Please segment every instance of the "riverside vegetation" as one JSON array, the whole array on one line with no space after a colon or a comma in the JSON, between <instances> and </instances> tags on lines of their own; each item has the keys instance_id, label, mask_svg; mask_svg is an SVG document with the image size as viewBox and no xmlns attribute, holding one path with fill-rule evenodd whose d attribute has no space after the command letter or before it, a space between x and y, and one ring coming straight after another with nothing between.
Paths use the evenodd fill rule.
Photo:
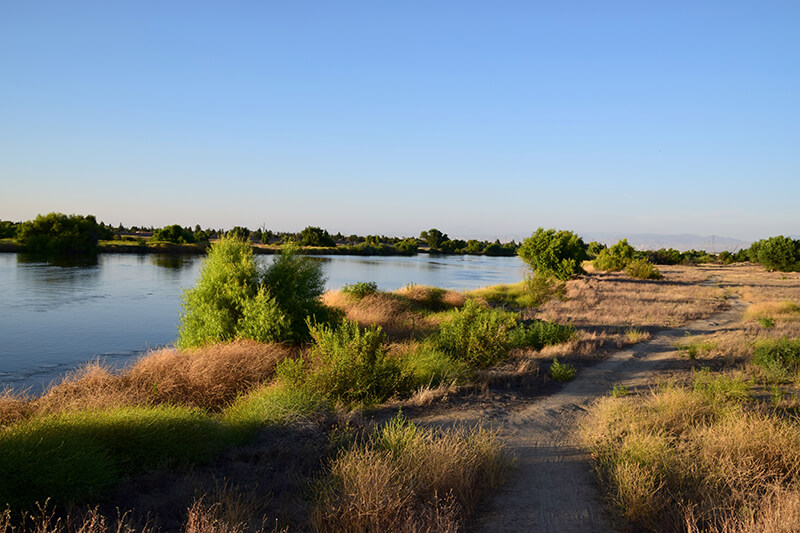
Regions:
<instances>
[{"instance_id":1,"label":"riverside vegetation","mask_svg":"<svg viewBox=\"0 0 800 533\"><path fill-rule=\"evenodd\" d=\"M10 506L0 517L0 531L14 529L43 531L134 531L158 529L191 531L352 530L456 531L462 528L480 498L500 486L510 463L496 434L479 428L432 429L394 413L483 397L489 391L511 390L513 394L544 394L607 351L647 339L657 328L677 325L722 309L733 290L758 301L745 319L745 331L758 331L748 377L726 383L701 372L687 390L701 398L686 406L732 416L762 412L745 406L767 393L780 426L762 426L782 431L779 449L789 449L798 432L793 416L797 364L795 320L797 280L772 273L766 286L757 267L712 267L725 281L709 286L707 269L663 266L660 280L639 281L613 268L603 272L582 261L589 248L572 233L539 229L526 244L525 260L535 268L524 282L463 293L415 285L387 293L366 282L323 294L319 270L289 246L267 267L257 268L251 247L237 237L225 238L212 246L197 285L186 292L178 348L157 350L119 373L92 363L35 399L10 390L0 397L0 470L0 501ZM684 483L662 490L676 474L650 480L645 475L651 457L671 457L669 438L653 446L618 444L630 429L613 425L626 417L611 403L599 405L587 442L597 451L600 476L620 517L636 527L660 527L664 524L719 525L728 516L778 523L792 508L795 472L790 454L778 459L777 474L764 474L765 489L722 480L717 486L692 477L699 489L726 487L725 491L692 492L670 499ZM686 339L697 346L691 366L706 357L747 359L751 340L742 342L732 339ZM147 517L146 498L129 494L152 477L164 479L171 511ZM620 390L608 402L620 400L622 408L643 409L634 420L649 428L646 407L635 407L641 396ZM255 481L228 464L250 451L257 457L245 469L265 474ZM721 464L727 448L718 445L713 464ZM283 479L288 483L269 497L269 485ZM772 288L786 289L784 300L773 302ZM632 450L633 455L608 456L607 452ZM761 387L738 384L760 378ZM359 413L375 412L375 424ZM750 474L728 469L739 480ZM691 456L682 463L690 466L700 460ZM631 472L631 478L614 477L616 472ZM776 452L753 452L773 458ZM115 507L134 510L115 514ZM656 493L656 504L644 499Z\"/></svg>"}]
</instances>

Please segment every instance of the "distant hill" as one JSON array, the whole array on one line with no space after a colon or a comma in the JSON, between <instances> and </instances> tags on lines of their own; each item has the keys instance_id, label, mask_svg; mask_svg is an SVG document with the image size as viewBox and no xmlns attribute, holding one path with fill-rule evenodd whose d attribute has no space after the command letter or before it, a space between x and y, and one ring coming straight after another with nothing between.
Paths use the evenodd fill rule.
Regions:
<instances>
[{"instance_id":1,"label":"distant hill","mask_svg":"<svg viewBox=\"0 0 800 533\"><path fill-rule=\"evenodd\" d=\"M585 242L596 241L608 245L615 244L620 238L626 238L633 247L639 249L654 250L664 248L674 248L680 251L684 251L693 249L716 253L727 250L733 252L750 246L752 242L733 238L713 235L708 236L691 234L668 235L644 233L638 234L604 233L580 233Z\"/></svg>"}]
</instances>

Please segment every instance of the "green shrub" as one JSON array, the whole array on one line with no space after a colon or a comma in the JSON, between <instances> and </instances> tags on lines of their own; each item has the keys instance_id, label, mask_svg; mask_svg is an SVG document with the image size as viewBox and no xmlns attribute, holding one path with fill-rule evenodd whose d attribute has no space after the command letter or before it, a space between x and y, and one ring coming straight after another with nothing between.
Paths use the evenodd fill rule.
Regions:
<instances>
[{"instance_id":1,"label":"green shrub","mask_svg":"<svg viewBox=\"0 0 800 533\"><path fill-rule=\"evenodd\" d=\"M443 383L451 383L459 380L468 373L468 366L462 361L457 360L438 349L433 344L424 343L404 355L400 359L404 374L408 376L410 388L415 389L424 386L436 386Z\"/></svg>"},{"instance_id":2,"label":"green shrub","mask_svg":"<svg viewBox=\"0 0 800 533\"><path fill-rule=\"evenodd\" d=\"M561 344L570 340L576 335L576 330L574 326L570 324L566 325L540 320L535 320L527 324L520 324L510 332L510 342L511 346L519 348L526 347L531 347L538 350L545 346Z\"/></svg>"},{"instance_id":3,"label":"green shrub","mask_svg":"<svg viewBox=\"0 0 800 533\"><path fill-rule=\"evenodd\" d=\"M627 274L634 278L646 280L658 280L662 278L660 271L649 261L645 259L639 259L629 262L625 268Z\"/></svg>"},{"instance_id":4,"label":"green shrub","mask_svg":"<svg viewBox=\"0 0 800 533\"><path fill-rule=\"evenodd\" d=\"M560 363L555 356L549 370L549 375L554 379L560 381L569 381L573 379L577 373L577 369L570 364Z\"/></svg>"},{"instance_id":5,"label":"green shrub","mask_svg":"<svg viewBox=\"0 0 800 533\"><path fill-rule=\"evenodd\" d=\"M621 271L634 259L635 249L627 243L627 239L622 239L609 248L602 250L593 263L595 268L602 271Z\"/></svg>"},{"instance_id":6,"label":"green shrub","mask_svg":"<svg viewBox=\"0 0 800 533\"><path fill-rule=\"evenodd\" d=\"M584 273L580 263L587 258L586 251L586 246L580 237L571 231L538 228L532 236L524 240L517 252L524 262L528 264L533 271L543 276L553 276L561 280L566 280Z\"/></svg>"},{"instance_id":7,"label":"green shrub","mask_svg":"<svg viewBox=\"0 0 800 533\"><path fill-rule=\"evenodd\" d=\"M351 284L347 284L343 286L342 291L344 293L359 299L363 298L366 296L376 293L378 289L376 282L358 282Z\"/></svg>"},{"instance_id":8,"label":"green shrub","mask_svg":"<svg viewBox=\"0 0 800 533\"><path fill-rule=\"evenodd\" d=\"M526 275L523 284L525 292L524 296L518 302L524 303L526 307L539 307L545 303L555 299L566 300L566 283L544 274L535 271L532 275Z\"/></svg>"},{"instance_id":9,"label":"green shrub","mask_svg":"<svg viewBox=\"0 0 800 533\"><path fill-rule=\"evenodd\" d=\"M783 338L775 340L768 340L757 343L754 350L753 363L761 368L764 372L767 378L774 381L784 381L788 379L791 373L796 372L800 367L800 339L792 339Z\"/></svg>"},{"instance_id":10,"label":"green shrub","mask_svg":"<svg viewBox=\"0 0 800 533\"><path fill-rule=\"evenodd\" d=\"M760 316L762 317L757 317L757 319L759 323L762 327L766 329L770 329L774 327L775 325L775 321L773 317L765 316Z\"/></svg>"},{"instance_id":11,"label":"green shrub","mask_svg":"<svg viewBox=\"0 0 800 533\"><path fill-rule=\"evenodd\" d=\"M296 246L284 246L280 254L274 257L272 264L268 266L261 276L261 281L274 299L281 312L285 314L288 325L288 332L286 340L299 341L307 339L309 334L308 321L323 321L331 319L330 311L323 306L320 299L325 290L325 279L322 268L322 264L319 260L300 255Z\"/></svg>"},{"instance_id":12,"label":"green shrub","mask_svg":"<svg viewBox=\"0 0 800 533\"><path fill-rule=\"evenodd\" d=\"M610 395L615 398L619 398L627 396L631 394L627 386L623 385L619 383L614 383Z\"/></svg>"},{"instance_id":13,"label":"green shrub","mask_svg":"<svg viewBox=\"0 0 800 533\"><path fill-rule=\"evenodd\" d=\"M445 353L474 367L484 368L492 365L506 358L512 345L510 333L517 325L517 315L507 311L497 310L485 307L474 299L468 299L462 309L453 311L450 319L441 322L436 340L436 346Z\"/></svg>"},{"instance_id":14,"label":"green shrub","mask_svg":"<svg viewBox=\"0 0 800 533\"><path fill-rule=\"evenodd\" d=\"M224 237L212 245L204 262L196 286L184 291L182 312L177 347L185 348L242 338L254 339L261 342L298 341L308 337L307 318L323 319L327 316L319 299L325 288L320 263L297 254L294 248L288 247L275 257L271 265L260 271L256 263L251 246L240 239Z\"/></svg>"},{"instance_id":15,"label":"green shrub","mask_svg":"<svg viewBox=\"0 0 800 533\"><path fill-rule=\"evenodd\" d=\"M362 330L356 322L344 320L334 328L325 324L310 326L310 333L315 343L310 350L308 364L298 360L285 360L276 367L279 378L300 387L305 387L334 401L340 401L346 404L382 402L394 394L404 392L408 387L398 362L386 356L384 343L386 338L380 327L374 325Z\"/></svg>"}]
</instances>

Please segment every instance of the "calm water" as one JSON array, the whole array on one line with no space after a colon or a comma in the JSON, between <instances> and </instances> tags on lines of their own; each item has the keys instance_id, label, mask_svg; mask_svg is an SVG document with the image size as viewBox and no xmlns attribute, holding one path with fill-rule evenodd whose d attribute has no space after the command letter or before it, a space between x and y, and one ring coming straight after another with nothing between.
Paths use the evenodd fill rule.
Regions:
<instances>
[{"instance_id":1,"label":"calm water","mask_svg":"<svg viewBox=\"0 0 800 533\"><path fill-rule=\"evenodd\" d=\"M149 255L107 254L99 256L96 262L52 264L17 254L0 253L0 386L29 387L33 393L38 393L55 378L87 361L100 358L116 366L121 366L149 349L171 344L176 338L182 290L193 285L199 273L201 262L199 257L180 257ZM523 278L525 268L518 258L499 258L460 256L435 257L422 254L415 257L370 257L324 256L316 258L323 262L329 289L339 288L345 284L360 281L375 281L382 290L393 290L413 283L463 290L499 283L517 282ZM271 261L270 256L261 256L260 260Z\"/></svg>"}]
</instances>

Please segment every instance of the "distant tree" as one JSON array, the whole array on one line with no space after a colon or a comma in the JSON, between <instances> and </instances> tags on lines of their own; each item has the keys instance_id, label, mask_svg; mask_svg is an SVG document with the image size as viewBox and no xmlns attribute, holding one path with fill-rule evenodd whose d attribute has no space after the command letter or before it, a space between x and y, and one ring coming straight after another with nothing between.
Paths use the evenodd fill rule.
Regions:
<instances>
[{"instance_id":1,"label":"distant tree","mask_svg":"<svg viewBox=\"0 0 800 533\"><path fill-rule=\"evenodd\" d=\"M791 238L783 236L776 236L758 241L751 246L751 256L766 269L770 271L800 271L800 240L795 240Z\"/></svg>"},{"instance_id":2,"label":"distant tree","mask_svg":"<svg viewBox=\"0 0 800 533\"><path fill-rule=\"evenodd\" d=\"M226 235L229 237L246 241L248 240L251 232L247 227L236 226L230 230Z\"/></svg>"},{"instance_id":3,"label":"distant tree","mask_svg":"<svg viewBox=\"0 0 800 533\"><path fill-rule=\"evenodd\" d=\"M155 230L151 239L151 241L155 241L168 242L180 244L187 243L194 243L196 239L193 232L176 224Z\"/></svg>"},{"instance_id":4,"label":"distant tree","mask_svg":"<svg viewBox=\"0 0 800 533\"><path fill-rule=\"evenodd\" d=\"M37 253L46 253L63 255L92 254L97 252L98 242L101 238L111 238L110 230L98 224L94 216L68 215L60 213L50 213L46 215L39 215L33 220L22 223L17 230L17 239L27 250Z\"/></svg>"},{"instance_id":5,"label":"distant tree","mask_svg":"<svg viewBox=\"0 0 800 533\"><path fill-rule=\"evenodd\" d=\"M571 231L539 228L532 236L524 240L516 253L526 262L535 273L546 276L554 276L562 281L583 273L581 262L586 259L586 246L581 238Z\"/></svg>"},{"instance_id":6,"label":"distant tree","mask_svg":"<svg viewBox=\"0 0 800 533\"><path fill-rule=\"evenodd\" d=\"M422 231L420 234L420 239L426 242L426 243L431 250L439 250L443 242L449 240L449 237L438 229L433 228L426 231Z\"/></svg>"},{"instance_id":7,"label":"distant tree","mask_svg":"<svg viewBox=\"0 0 800 533\"><path fill-rule=\"evenodd\" d=\"M327 230L317 227L308 226L302 230L299 236L299 244L302 246L331 247L336 246L336 243Z\"/></svg>"},{"instance_id":8,"label":"distant tree","mask_svg":"<svg viewBox=\"0 0 800 533\"><path fill-rule=\"evenodd\" d=\"M592 260L596 258L602 251L602 250L606 249L606 245L603 244L596 241L591 241L587 246L587 258Z\"/></svg>"},{"instance_id":9,"label":"distant tree","mask_svg":"<svg viewBox=\"0 0 800 533\"><path fill-rule=\"evenodd\" d=\"M12 238L16 236L19 224L11 221L0 221L0 238Z\"/></svg>"}]
</instances>

